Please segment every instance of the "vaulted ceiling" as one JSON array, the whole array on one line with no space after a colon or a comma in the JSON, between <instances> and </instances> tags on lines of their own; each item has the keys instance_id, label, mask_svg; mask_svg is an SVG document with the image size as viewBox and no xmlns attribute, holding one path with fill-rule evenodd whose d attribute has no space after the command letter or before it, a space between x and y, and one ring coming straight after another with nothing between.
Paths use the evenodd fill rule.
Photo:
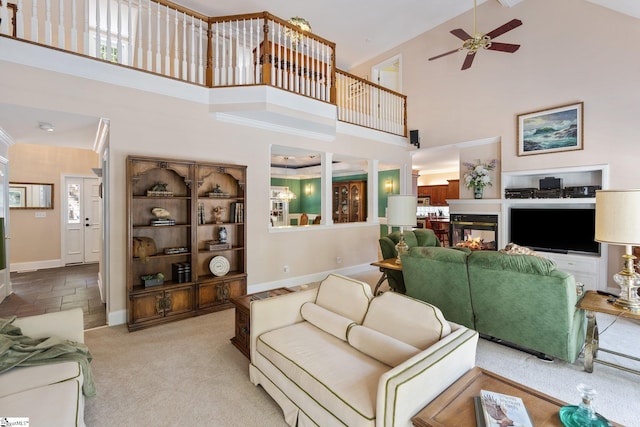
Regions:
<instances>
[{"instance_id":1,"label":"vaulted ceiling","mask_svg":"<svg viewBox=\"0 0 640 427\"><path fill-rule=\"evenodd\" d=\"M223 16L266 11L283 19L299 16L309 21L314 34L336 43L336 60L338 68L348 71L354 66L366 61L451 19L473 8L474 0L325 0L321 1L261 0L173 0L176 2L208 16ZM635 17L640 18L640 0L585 0ZM536 1L534 0L477 0L478 5L490 1L497 1L505 7L511 7L523 1Z\"/></svg>"}]
</instances>

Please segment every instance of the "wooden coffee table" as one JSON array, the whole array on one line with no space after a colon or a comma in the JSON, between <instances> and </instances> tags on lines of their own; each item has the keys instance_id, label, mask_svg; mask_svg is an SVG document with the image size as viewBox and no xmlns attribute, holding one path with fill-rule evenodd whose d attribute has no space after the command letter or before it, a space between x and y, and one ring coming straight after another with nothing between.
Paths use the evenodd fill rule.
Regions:
<instances>
[{"instance_id":1,"label":"wooden coffee table","mask_svg":"<svg viewBox=\"0 0 640 427\"><path fill-rule=\"evenodd\" d=\"M473 398L479 394L481 389L493 391L504 394L521 397L532 419L533 425L537 427L562 427L559 415L559 409L567 403L481 368L475 367L465 374L418 413L411 421L415 427L476 426L475 406ZM576 401L580 394L576 393ZM619 424L612 423L615 427Z\"/></svg>"},{"instance_id":2,"label":"wooden coffee table","mask_svg":"<svg viewBox=\"0 0 640 427\"><path fill-rule=\"evenodd\" d=\"M279 288L271 290L242 296L235 298L231 298L231 302L235 305L235 336L231 338L232 344L238 348L246 357L250 359L250 303L253 298L268 298L293 292L293 290L285 288Z\"/></svg>"}]
</instances>

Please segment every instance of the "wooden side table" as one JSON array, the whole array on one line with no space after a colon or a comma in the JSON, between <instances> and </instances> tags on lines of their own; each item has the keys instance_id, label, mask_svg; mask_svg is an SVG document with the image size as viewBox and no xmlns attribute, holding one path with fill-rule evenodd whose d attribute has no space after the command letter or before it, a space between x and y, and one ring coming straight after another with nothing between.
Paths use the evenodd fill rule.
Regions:
<instances>
[{"instance_id":1,"label":"wooden side table","mask_svg":"<svg viewBox=\"0 0 640 427\"><path fill-rule=\"evenodd\" d=\"M584 362L584 370L589 373L593 372L593 366L594 362L620 369L629 372L640 375L640 371L606 361L597 358L598 351L605 352L636 361L640 361L640 358L599 347L599 335L597 322L595 313L603 313L638 320L640 320L640 313L617 307L608 301L611 297L599 294L595 291L589 291L586 292L582 299L577 303L576 307L585 310L587 319L587 330L585 339Z\"/></svg>"},{"instance_id":2,"label":"wooden side table","mask_svg":"<svg viewBox=\"0 0 640 427\"><path fill-rule=\"evenodd\" d=\"M519 397L523 400L535 427L563 427L559 415L559 410L567 403L481 368L475 367L460 378L412 418L413 427L443 427L476 426L475 406L473 398L478 395L482 389ZM619 424L612 423L615 427Z\"/></svg>"},{"instance_id":3,"label":"wooden side table","mask_svg":"<svg viewBox=\"0 0 640 427\"><path fill-rule=\"evenodd\" d=\"M396 258L390 258L374 262L370 264L379 268L382 274L375 287L373 294L378 296L379 292L379 289L382 284L387 278L387 272L391 270L392 271L398 271L402 272L402 265L396 263Z\"/></svg>"},{"instance_id":4,"label":"wooden side table","mask_svg":"<svg viewBox=\"0 0 640 427\"><path fill-rule=\"evenodd\" d=\"M231 338L231 343L239 349L246 357L250 359L250 302L255 299L261 299L268 298L293 292L294 291L286 288L279 288L271 290L242 296L235 298L230 298L235 307L235 336Z\"/></svg>"}]
</instances>

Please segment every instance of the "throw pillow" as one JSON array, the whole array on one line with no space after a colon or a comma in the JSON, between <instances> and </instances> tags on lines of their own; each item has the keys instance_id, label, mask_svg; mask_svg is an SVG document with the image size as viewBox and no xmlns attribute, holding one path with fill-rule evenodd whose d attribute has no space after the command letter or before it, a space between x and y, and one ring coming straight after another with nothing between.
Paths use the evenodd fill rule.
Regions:
<instances>
[{"instance_id":1,"label":"throw pillow","mask_svg":"<svg viewBox=\"0 0 640 427\"><path fill-rule=\"evenodd\" d=\"M361 324L368 308L370 299L373 297L370 285L360 281L337 274L331 274L320 283L315 303L320 306L328 310L348 318L357 323Z\"/></svg>"},{"instance_id":2,"label":"throw pillow","mask_svg":"<svg viewBox=\"0 0 640 427\"><path fill-rule=\"evenodd\" d=\"M347 341L347 331L350 325L356 324L352 320L339 315L311 302L308 302L303 304L300 310L301 316L308 322L322 330L344 341Z\"/></svg>"},{"instance_id":3,"label":"throw pillow","mask_svg":"<svg viewBox=\"0 0 640 427\"><path fill-rule=\"evenodd\" d=\"M360 325L353 325L348 332L348 343L361 352L389 366L394 367L420 352L420 349L374 330Z\"/></svg>"},{"instance_id":4,"label":"throw pillow","mask_svg":"<svg viewBox=\"0 0 640 427\"><path fill-rule=\"evenodd\" d=\"M542 258L546 258L545 256L527 247L521 246L514 243L508 243L504 249L499 250L499 252L511 255L529 255L536 256Z\"/></svg>"},{"instance_id":5,"label":"throw pillow","mask_svg":"<svg viewBox=\"0 0 640 427\"><path fill-rule=\"evenodd\" d=\"M401 294L390 292L386 292L372 300L362 325L423 350L445 337L451 332L451 327L438 308L430 304Z\"/></svg>"}]
</instances>

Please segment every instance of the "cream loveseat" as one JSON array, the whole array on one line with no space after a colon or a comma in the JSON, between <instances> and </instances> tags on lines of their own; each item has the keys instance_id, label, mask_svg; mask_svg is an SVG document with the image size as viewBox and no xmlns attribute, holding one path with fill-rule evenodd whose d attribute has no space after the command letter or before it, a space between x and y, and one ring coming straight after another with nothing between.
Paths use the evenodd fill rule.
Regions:
<instances>
[{"instance_id":1,"label":"cream loveseat","mask_svg":"<svg viewBox=\"0 0 640 427\"><path fill-rule=\"evenodd\" d=\"M46 426L84 426L84 405L83 384L85 380L79 361L61 361L55 363L32 366L20 366L12 368L0 375L0 416L10 418L28 418L30 427ZM83 310L75 309L16 319L12 325L20 328L23 335L36 339L41 338L56 337L75 342L84 343Z\"/></svg>"},{"instance_id":2,"label":"cream loveseat","mask_svg":"<svg viewBox=\"0 0 640 427\"><path fill-rule=\"evenodd\" d=\"M331 274L316 288L251 302L251 352L250 377L253 384L262 386L282 408L286 422L291 426L411 426L410 418L474 365L478 336L476 332L455 323L447 322L435 306L390 291L374 298L369 285L343 276Z\"/></svg>"}]
</instances>

